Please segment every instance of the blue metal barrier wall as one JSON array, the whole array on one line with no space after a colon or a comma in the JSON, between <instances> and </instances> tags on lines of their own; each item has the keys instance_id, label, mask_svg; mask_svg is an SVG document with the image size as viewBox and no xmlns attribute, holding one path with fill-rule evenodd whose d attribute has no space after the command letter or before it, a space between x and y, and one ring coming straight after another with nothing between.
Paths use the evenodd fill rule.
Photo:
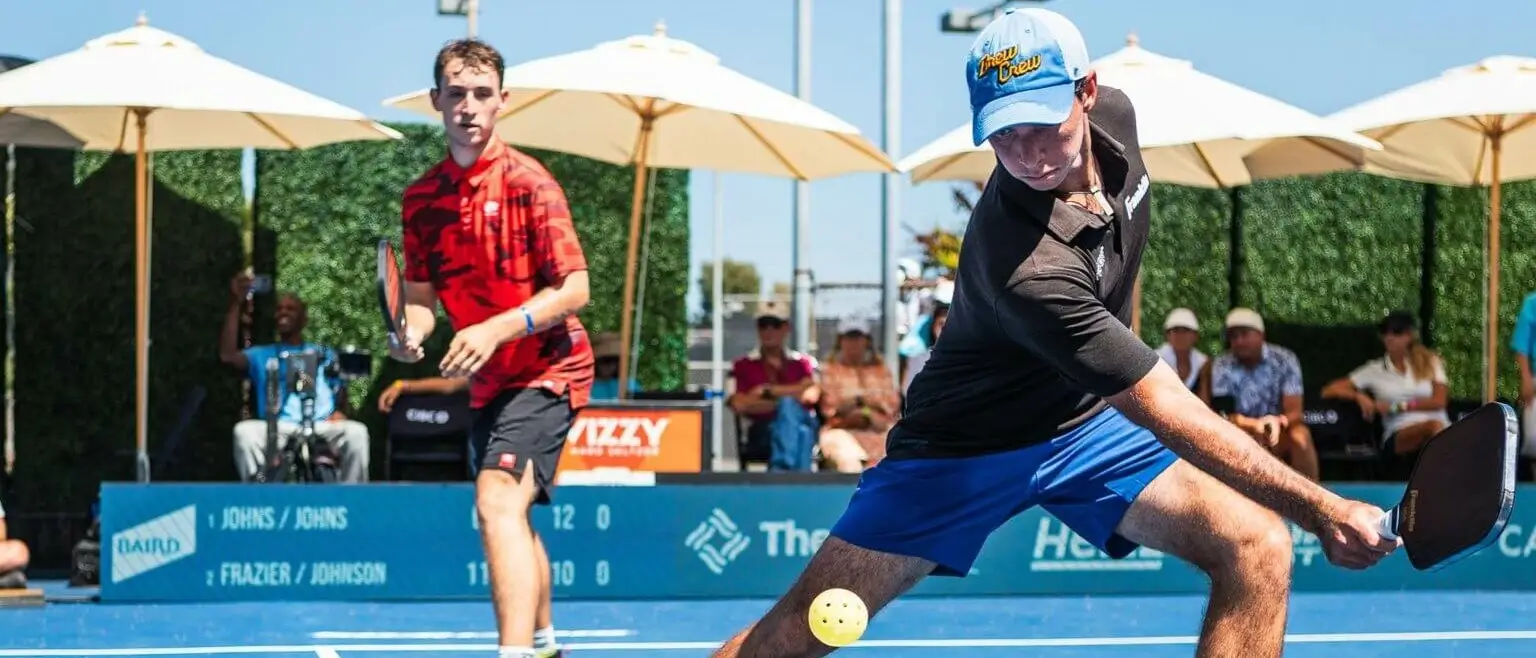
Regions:
<instances>
[{"instance_id":1,"label":"blue metal barrier wall","mask_svg":"<svg viewBox=\"0 0 1536 658\"><path fill-rule=\"evenodd\" d=\"M108 484L102 491L102 600L117 601L362 600L485 598L487 575L472 507L473 493L470 485L277 486ZM839 486L668 485L651 487L563 487L554 506L538 510L536 522L551 552L552 578L557 598L628 599L771 597L778 596L806 564L845 505L852 490ZM1047 515L1035 509L1016 518L991 538L969 579L931 578L913 594L1007 595L1101 593L1185 593L1205 591L1205 578L1176 560L1145 548L1125 560L1110 560ZM1536 550L1536 489L1521 489L1510 527L1496 546L1437 574L1415 573L1401 554L1364 573L1328 566L1314 537L1294 530L1296 590L1445 589L1536 589L1536 572L1527 560ZM1388 506L1402 494L1400 486L1337 486L1346 495Z\"/></svg>"}]
</instances>

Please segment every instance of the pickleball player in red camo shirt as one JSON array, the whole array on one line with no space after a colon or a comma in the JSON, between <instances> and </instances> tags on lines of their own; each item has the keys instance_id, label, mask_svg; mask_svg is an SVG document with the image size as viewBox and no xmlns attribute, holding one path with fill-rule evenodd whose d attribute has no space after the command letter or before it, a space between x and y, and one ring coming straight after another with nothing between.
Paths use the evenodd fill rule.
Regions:
<instances>
[{"instance_id":1,"label":"pickleball player in red camo shirt","mask_svg":"<svg viewBox=\"0 0 1536 658\"><path fill-rule=\"evenodd\" d=\"M421 346L434 329L434 311L439 300L456 332L441 365L443 377L469 377L474 419L471 438L481 457L475 494L498 627L500 657L539 658L562 655L555 642L550 607L550 567L545 547L529 521L532 507L549 503L559 457L577 411L589 403L594 361L589 336L575 315L590 300L587 266L561 186L538 161L498 140L493 124L508 101L502 83L505 61L494 48L477 40L460 40L443 47L435 63L432 102L442 116L450 155L406 189L402 206L407 312L405 344L390 353L407 363L423 358Z\"/></svg>"}]
</instances>

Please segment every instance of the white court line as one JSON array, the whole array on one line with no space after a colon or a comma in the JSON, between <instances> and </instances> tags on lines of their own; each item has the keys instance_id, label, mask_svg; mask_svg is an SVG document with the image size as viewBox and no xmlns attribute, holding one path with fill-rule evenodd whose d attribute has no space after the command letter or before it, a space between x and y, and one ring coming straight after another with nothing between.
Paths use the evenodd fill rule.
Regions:
<instances>
[{"instance_id":1,"label":"white court line","mask_svg":"<svg viewBox=\"0 0 1536 658\"><path fill-rule=\"evenodd\" d=\"M327 658L330 654L390 652L413 652L437 653L496 650L496 644L428 644L279 645L149 648L0 650L0 658L86 657L99 656L167 656L257 654L315 654ZM873 640L854 643L855 648L1018 648L1195 645L1197 636L1141 636L1123 637ZM1285 637L1288 643L1311 644L1354 643L1406 643L1464 641L1536 640L1536 630L1517 631L1470 631L1391 633L1292 634ZM720 647L719 641L705 642L608 642L572 643L564 646L571 651L711 650Z\"/></svg>"},{"instance_id":2,"label":"white court line","mask_svg":"<svg viewBox=\"0 0 1536 658\"><path fill-rule=\"evenodd\" d=\"M315 651L317 658L341 658L338 652L330 648L317 648Z\"/></svg>"},{"instance_id":3,"label":"white court line","mask_svg":"<svg viewBox=\"0 0 1536 658\"><path fill-rule=\"evenodd\" d=\"M456 640L497 639L497 634L493 632L420 631L404 631L400 632L382 631L319 631L311 634L312 639L325 640ZM634 636L638 631L626 629L578 629L574 630L556 630L556 636L560 638L618 638Z\"/></svg>"}]
</instances>

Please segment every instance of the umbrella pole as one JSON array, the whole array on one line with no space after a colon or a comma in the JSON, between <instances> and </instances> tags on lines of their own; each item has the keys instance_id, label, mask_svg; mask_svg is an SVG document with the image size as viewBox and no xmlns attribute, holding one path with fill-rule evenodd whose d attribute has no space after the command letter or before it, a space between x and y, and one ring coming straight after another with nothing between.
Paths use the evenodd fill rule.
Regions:
<instances>
[{"instance_id":1,"label":"umbrella pole","mask_svg":"<svg viewBox=\"0 0 1536 658\"><path fill-rule=\"evenodd\" d=\"M1489 197L1490 210L1488 247L1489 277L1485 329L1485 366L1484 403L1492 401L1497 397L1497 329L1499 318L1501 203L1501 136L1496 134L1490 140L1492 175Z\"/></svg>"},{"instance_id":2,"label":"umbrella pole","mask_svg":"<svg viewBox=\"0 0 1536 658\"><path fill-rule=\"evenodd\" d=\"M636 162L636 171L632 202L632 210L629 231L621 323L621 335L618 396L620 400L628 398L629 367L633 337L634 302L641 216L643 208L648 155L654 118L647 116L642 118Z\"/></svg>"},{"instance_id":3,"label":"umbrella pole","mask_svg":"<svg viewBox=\"0 0 1536 658\"><path fill-rule=\"evenodd\" d=\"M148 482L150 477L147 450L147 356L148 351L147 300L148 293L147 230L147 155L146 150L147 110L137 107L134 111L137 127L137 146L135 164L136 213L135 230L135 338L136 406L135 411L136 451L135 470L138 483Z\"/></svg>"}]
</instances>

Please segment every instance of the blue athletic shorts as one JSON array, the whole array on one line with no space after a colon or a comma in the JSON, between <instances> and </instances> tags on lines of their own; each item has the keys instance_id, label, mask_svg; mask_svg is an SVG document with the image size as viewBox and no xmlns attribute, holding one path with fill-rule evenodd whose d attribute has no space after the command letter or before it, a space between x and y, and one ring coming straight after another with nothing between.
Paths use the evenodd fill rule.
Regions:
<instances>
[{"instance_id":1,"label":"blue athletic shorts","mask_svg":"<svg viewBox=\"0 0 1536 658\"><path fill-rule=\"evenodd\" d=\"M934 575L965 576L990 534L1011 518L1037 504L1114 559L1124 558L1138 546L1115 532L1117 525L1145 487L1176 460L1176 456L1149 432L1110 408L1049 441L1012 451L962 458L884 460L863 474L856 492L831 534L851 544L875 551L923 558L937 563Z\"/></svg>"}]
</instances>

